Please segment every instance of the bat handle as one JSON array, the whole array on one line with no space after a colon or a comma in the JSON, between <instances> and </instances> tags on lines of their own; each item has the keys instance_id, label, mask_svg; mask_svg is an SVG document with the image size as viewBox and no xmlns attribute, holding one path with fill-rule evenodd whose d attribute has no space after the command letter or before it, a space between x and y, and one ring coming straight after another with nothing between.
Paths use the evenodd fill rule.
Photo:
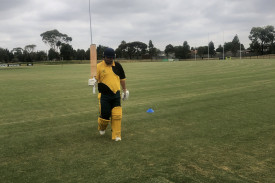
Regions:
<instances>
[{"instance_id":1,"label":"bat handle","mask_svg":"<svg viewBox=\"0 0 275 183\"><path fill-rule=\"evenodd\" d=\"M93 89L93 94L97 93L96 92L95 90L96 86L94 84Z\"/></svg>"}]
</instances>

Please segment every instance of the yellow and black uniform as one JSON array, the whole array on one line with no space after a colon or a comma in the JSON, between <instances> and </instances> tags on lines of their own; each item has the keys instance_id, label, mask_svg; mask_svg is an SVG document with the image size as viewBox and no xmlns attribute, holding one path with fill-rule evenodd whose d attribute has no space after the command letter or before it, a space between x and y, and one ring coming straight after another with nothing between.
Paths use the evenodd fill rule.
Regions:
<instances>
[{"instance_id":1,"label":"yellow and black uniform","mask_svg":"<svg viewBox=\"0 0 275 183\"><path fill-rule=\"evenodd\" d=\"M120 63L113 61L113 63L112 65L108 65L104 62L106 61L103 61L97 64L97 74L96 78L98 82L98 87L99 93L105 94L108 95L108 94L111 95L116 94L119 90L120 92L120 80L124 80L126 78L125 75L124 71Z\"/></svg>"},{"instance_id":2,"label":"yellow and black uniform","mask_svg":"<svg viewBox=\"0 0 275 183\"><path fill-rule=\"evenodd\" d=\"M96 78L98 82L98 87L99 95L98 93L99 103L100 116L98 119L98 130L104 130L107 128L111 116L112 122L112 140L119 136L121 139L121 128L122 110L121 106L120 87L120 81L126 79L124 71L120 63L113 61L112 65L108 65L103 61L97 64L97 74Z\"/></svg>"}]
</instances>

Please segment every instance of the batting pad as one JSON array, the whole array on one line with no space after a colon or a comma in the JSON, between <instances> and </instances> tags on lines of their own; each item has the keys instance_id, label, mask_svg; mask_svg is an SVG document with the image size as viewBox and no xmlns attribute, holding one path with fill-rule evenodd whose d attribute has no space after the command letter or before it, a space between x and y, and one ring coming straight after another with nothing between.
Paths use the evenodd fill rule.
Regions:
<instances>
[{"instance_id":1,"label":"batting pad","mask_svg":"<svg viewBox=\"0 0 275 183\"><path fill-rule=\"evenodd\" d=\"M122 138L121 137L121 128L122 112L122 107L120 106L117 107L114 107L112 110L112 120L111 124L112 130L112 140L115 140L117 136L118 137Z\"/></svg>"},{"instance_id":2,"label":"batting pad","mask_svg":"<svg viewBox=\"0 0 275 183\"><path fill-rule=\"evenodd\" d=\"M98 130L100 130L102 131L106 130L107 127L110 121L110 120L103 119L99 117L98 120Z\"/></svg>"}]
</instances>

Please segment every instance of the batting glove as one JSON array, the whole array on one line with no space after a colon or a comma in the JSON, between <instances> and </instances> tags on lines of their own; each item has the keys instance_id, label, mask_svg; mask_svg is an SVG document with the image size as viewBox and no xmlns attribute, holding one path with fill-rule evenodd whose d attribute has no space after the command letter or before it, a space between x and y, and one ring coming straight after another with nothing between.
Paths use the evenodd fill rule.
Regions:
<instances>
[{"instance_id":1,"label":"batting glove","mask_svg":"<svg viewBox=\"0 0 275 183\"><path fill-rule=\"evenodd\" d=\"M126 91L122 93L122 99L123 101L128 100L129 96L129 91L127 89Z\"/></svg>"},{"instance_id":2,"label":"batting glove","mask_svg":"<svg viewBox=\"0 0 275 183\"><path fill-rule=\"evenodd\" d=\"M93 78L88 80L88 86L95 86L97 82L97 81L93 76Z\"/></svg>"}]
</instances>

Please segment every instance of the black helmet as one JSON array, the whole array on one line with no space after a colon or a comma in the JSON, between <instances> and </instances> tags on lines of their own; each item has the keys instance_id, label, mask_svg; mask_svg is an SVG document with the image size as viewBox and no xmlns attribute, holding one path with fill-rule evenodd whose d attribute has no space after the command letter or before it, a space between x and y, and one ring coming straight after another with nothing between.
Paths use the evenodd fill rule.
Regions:
<instances>
[{"instance_id":1,"label":"black helmet","mask_svg":"<svg viewBox=\"0 0 275 183\"><path fill-rule=\"evenodd\" d=\"M111 58L115 58L115 53L114 49L110 48L106 48L104 51L104 57Z\"/></svg>"}]
</instances>

